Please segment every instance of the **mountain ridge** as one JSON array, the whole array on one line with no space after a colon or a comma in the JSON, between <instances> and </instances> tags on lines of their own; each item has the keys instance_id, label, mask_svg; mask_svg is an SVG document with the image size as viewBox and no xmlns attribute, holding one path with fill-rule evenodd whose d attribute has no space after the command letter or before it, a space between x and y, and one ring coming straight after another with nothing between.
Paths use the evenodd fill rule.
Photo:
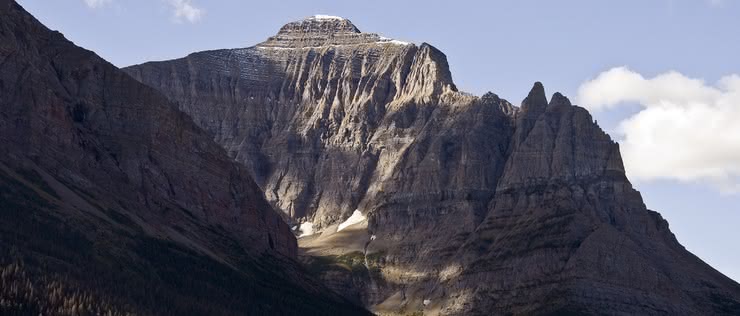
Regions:
<instances>
[{"instance_id":1,"label":"mountain ridge","mask_svg":"<svg viewBox=\"0 0 740 316\"><path fill-rule=\"evenodd\" d=\"M345 313L366 314L310 277L297 262L297 243L288 226L267 202L245 168L234 163L216 143L161 93L140 83L90 51L75 46L60 33L49 30L14 1L0 0L0 140L4 146L0 160L0 280L0 313L13 315L162 314L328 314L331 308Z\"/></svg>"},{"instance_id":2,"label":"mountain ridge","mask_svg":"<svg viewBox=\"0 0 740 316\"><path fill-rule=\"evenodd\" d=\"M288 49L246 48L195 53L181 59L127 67L123 70L173 100L237 160L248 167L272 204L292 219L291 225L312 227L313 235L301 237L303 260L337 291L379 313L398 314L418 312L451 315L498 313L502 314L732 314L740 310L740 286L696 258L679 244L658 212L649 211L626 177L618 145L600 128L587 111L557 92L547 101L543 84L537 82L519 108L491 93L478 97L457 91L444 53L429 45L377 43L373 35L359 36L346 19L290 22L266 43L279 39ZM338 231L337 225L358 212L367 220ZM351 272L337 268L349 265Z\"/></svg>"}]
</instances>

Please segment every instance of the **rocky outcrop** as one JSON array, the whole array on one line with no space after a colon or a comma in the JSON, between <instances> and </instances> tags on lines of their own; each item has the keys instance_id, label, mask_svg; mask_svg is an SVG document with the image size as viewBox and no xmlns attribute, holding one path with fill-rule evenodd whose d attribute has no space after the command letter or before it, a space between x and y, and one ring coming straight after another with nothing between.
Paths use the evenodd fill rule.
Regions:
<instances>
[{"instance_id":1,"label":"rocky outcrop","mask_svg":"<svg viewBox=\"0 0 740 316\"><path fill-rule=\"evenodd\" d=\"M303 237L312 248L325 239L333 256L345 249L342 259L364 253L365 281L360 283L354 264L345 282L335 268L323 277L345 293L361 292L359 300L379 313L412 313L418 311L451 315L492 314L732 314L740 311L740 287L687 252L676 240L659 214L648 210L625 176L618 145L594 123L587 111L556 92L548 102L543 85L537 82L519 108L491 93L478 97L456 91L444 54L428 44L417 46L359 32L347 19L318 19L314 17L285 25L276 36L254 47L196 53L184 58L129 67L124 70L142 82L163 92L186 112L238 161L249 167L271 203L297 223L309 220L322 233L321 237ZM336 226L357 210L368 217L362 233L337 232Z\"/></svg>"},{"instance_id":2,"label":"rocky outcrop","mask_svg":"<svg viewBox=\"0 0 740 316\"><path fill-rule=\"evenodd\" d=\"M332 45L365 44L379 42L388 42L389 40L372 33L363 33L353 24L348 20L340 17L320 15L317 15L306 19L287 24L280 29L277 35L271 37L261 45L262 47L279 48L301 48L316 47Z\"/></svg>"},{"instance_id":3,"label":"rocky outcrop","mask_svg":"<svg viewBox=\"0 0 740 316\"><path fill-rule=\"evenodd\" d=\"M45 289L50 280L60 279L67 290L57 291L55 301L62 292L91 291L118 303L120 313L164 314L296 313L300 311L323 313L330 307L352 312L363 313L332 294L303 274L296 262L297 246L295 238L279 214L274 212L245 168L233 162L222 148L158 91L143 85L89 51L76 47L59 33L48 30L13 1L0 0L0 140L3 149L0 158L1 214L0 265L10 260L23 262L35 280L22 283L21 288L34 283ZM49 299L24 302L34 291L4 295L0 313L61 313ZM72 314L105 313L89 306L104 299L82 301Z\"/></svg>"},{"instance_id":4,"label":"rocky outcrop","mask_svg":"<svg viewBox=\"0 0 740 316\"><path fill-rule=\"evenodd\" d=\"M467 307L454 304L441 307L444 313L483 313L487 310L505 310L515 314L550 313L583 314L729 314L737 307L738 285L712 269L681 247L660 215L646 209L638 192L634 190L626 178L617 146L594 122L585 109L573 105L564 97L556 93L548 104L532 122L524 108L517 114L515 136L522 128L530 130L521 139L513 138L509 156L494 197L488 206L486 215L480 224L464 238L461 246L449 252L449 258L461 266L458 278L447 282L449 288L426 295L435 300L444 300L444 294L455 293L472 301ZM540 94L540 85L534 85L533 94Z\"/></svg>"}]
</instances>

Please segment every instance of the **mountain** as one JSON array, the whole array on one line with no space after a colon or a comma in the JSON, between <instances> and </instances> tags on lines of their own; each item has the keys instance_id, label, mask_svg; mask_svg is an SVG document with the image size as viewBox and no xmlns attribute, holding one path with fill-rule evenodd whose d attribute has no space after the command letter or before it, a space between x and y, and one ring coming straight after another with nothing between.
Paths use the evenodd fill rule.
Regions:
<instances>
[{"instance_id":1,"label":"mountain","mask_svg":"<svg viewBox=\"0 0 740 316\"><path fill-rule=\"evenodd\" d=\"M14 1L0 0L0 141L3 149L0 158L0 315L125 315L334 314L367 314L308 276L297 260L297 241L282 217L272 209L246 169L229 158L225 151L162 94L140 83L91 52L75 46L59 33L48 30Z\"/></svg>"},{"instance_id":2,"label":"mountain","mask_svg":"<svg viewBox=\"0 0 740 316\"><path fill-rule=\"evenodd\" d=\"M415 313L452 315L505 314L555 314L736 315L740 313L740 286L697 258L680 245L659 213L647 209L641 197L627 179L618 146L585 111L557 92L548 101L543 85L537 82L519 108L491 93L476 97L456 90L445 55L427 43L416 45L362 32L346 18L317 16L284 25L276 35L253 47L199 52L177 60L145 63L124 69L128 74L168 96L236 160L248 168L272 205L286 214L300 234L303 262L333 289L381 314Z\"/></svg>"}]
</instances>

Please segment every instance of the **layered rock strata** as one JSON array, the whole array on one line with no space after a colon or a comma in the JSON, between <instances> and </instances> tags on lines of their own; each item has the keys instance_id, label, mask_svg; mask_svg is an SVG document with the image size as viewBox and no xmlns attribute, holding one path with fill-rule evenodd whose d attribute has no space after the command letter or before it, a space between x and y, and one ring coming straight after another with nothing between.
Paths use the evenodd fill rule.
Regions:
<instances>
[{"instance_id":1,"label":"layered rock strata","mask_svg":"<svg viewBox=\"0 0 740 316\"><path fill-rule=\"evenodd\" d=\"M361 32L346 19L313 17L285 25L275 37L253 47L202 52L171 61L146 63L125 69L130 75L170 97L237 160L249 168L270 202L297 223L309 222L322 234L302 239L312 249L326 249L326 256L305 259L312 268L319 262L346 270L328 269L318 272L336 288L380 313L411 313L420 311L449 315L492 314L729 314L740 312L740 286L693 256L678 243L660 214L648 210L626 177L618 147L596 124L587 111L556 92L548 102L543 86L537 82L519 108L491 93L478 97L456 91L445 55L429 44L409 44ZM368 217L358 233L337 232L337 225L357 211Z\"/></svg>"}]
</instances>

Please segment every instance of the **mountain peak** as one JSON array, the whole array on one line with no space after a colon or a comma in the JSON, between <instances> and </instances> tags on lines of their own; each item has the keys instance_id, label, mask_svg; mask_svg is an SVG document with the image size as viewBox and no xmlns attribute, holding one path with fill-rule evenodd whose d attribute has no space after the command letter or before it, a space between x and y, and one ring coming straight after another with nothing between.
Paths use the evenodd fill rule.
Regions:
<instances>
[{"instance_id":1,"label":"mountain peak","mask_svg":"<svg viewBox=\"0 0 740 316\"><path fill-rule=\"evenodd\" d=\"M265 48L303 48L318 47L334 45L348 45L381 43L385 43L401 45L408 45L409 43L398 41L383 37L374 33L363 33L348 19L339 16L323 15L315 15L303 19L285 24L276 35L269 38L257 46Z\"/></svg>"},{"instance_id":2,"label":"mountain peak","mask_svg":"<svg viewBox=\"0 0 740 316\"><path fill-rule=\"evenodd\" d=\"M289 22L281 28L278 34L311 33L361 33L361 31L348 19L339 16L323 15L315 15L297 21Z\"/></svg>"},{"instance_id":3,"label":"mountain peak","mask_svg":"<svg viewBox=\"0 0 740 316\"><path fill-rule=\"evenodd\" d=\"M529 113L529 116L537 117L542 113L547 106L548 102L545 93L544 85L540 82L535 82L527 97L523 100L522 105L522 109L523 113Z\"/></svg>"},{"instance_id":4,"label":"mountain peak","mask_svg":"<svg viewBox=\"0 0 740 316\"><path fill-rule=\"evenodd\" d=\"M570 106L571 104L570 100L559 92L556 92L551 98L550 104L548 105L553 106L559 106L561 105L566 106Z\"/></svg>"}]
</instances>

